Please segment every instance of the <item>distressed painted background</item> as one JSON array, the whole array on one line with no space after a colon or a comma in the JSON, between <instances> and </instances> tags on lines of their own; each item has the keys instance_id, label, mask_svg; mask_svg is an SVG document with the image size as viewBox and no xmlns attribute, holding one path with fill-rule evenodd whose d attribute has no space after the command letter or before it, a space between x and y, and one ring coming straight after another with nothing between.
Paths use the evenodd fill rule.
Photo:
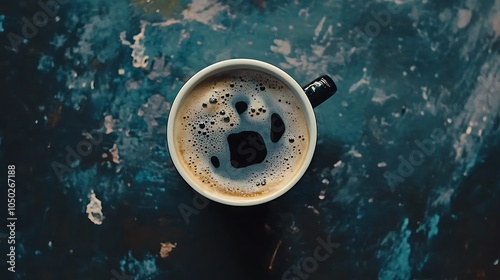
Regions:
<instances>
[{"instance_id":1,"label":"distressed painted background","mask_svg":"<svg viewBox=\"0 0 500 280\"><path fill-rule=\"evenodd\" d=\"M2 177L8 164L17 164L16 225L16 273L5 270L7 228L1 227L2 275L18 279L441 279L500 279L500 0L378 0L322 1L282 0L62 0L20 1L8 0L0 2L1 88L0 152ZM319 142L313 162L303 179L288 194L263 206L237 209L212 203L205 205L174 170L166 147L165 128L171 102L184 82L201 68L226 58L256 58L279 66L304 85L321 74L330 73L340 89L332 99L316 109Z\"/></svg>"}]
</instances>

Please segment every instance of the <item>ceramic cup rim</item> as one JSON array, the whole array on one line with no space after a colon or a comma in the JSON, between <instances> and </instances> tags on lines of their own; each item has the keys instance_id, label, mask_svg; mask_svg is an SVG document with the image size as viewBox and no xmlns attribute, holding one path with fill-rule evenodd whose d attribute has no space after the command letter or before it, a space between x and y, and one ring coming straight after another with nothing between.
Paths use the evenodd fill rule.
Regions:
<instances>
[{"instance_id":1,"label":"ceramic cup rim","mask_svg":"<svg viewBox=\"0 0 500 280\"><path fill-rule=\"evenodd\" d=\"M235 206L249 206L261 204L268 202L277 198L289 191L302 177L311 163L315 149L317 140L317 127L315 115L311 104L301 86L289 75L279 68L273 65L259 60L239 58L221 61L206 67L195 74L182 86L172 103L167 123L167 144L171 159L175 167L183 179L199 194L209 199L223 204ZM196 87L201 82L215 75L232 70L254 70L266 73L278 79L291 89L295 95L299 100L304 112L309 133L309 146L302 164L293 177L277 190L257 197L240 197L227 195L216 192L212 192L201 186L194 180L184 168L178 156L174 136L175 120L179 107L188 96L192 89Z\"/></svg>"}]
</instances>

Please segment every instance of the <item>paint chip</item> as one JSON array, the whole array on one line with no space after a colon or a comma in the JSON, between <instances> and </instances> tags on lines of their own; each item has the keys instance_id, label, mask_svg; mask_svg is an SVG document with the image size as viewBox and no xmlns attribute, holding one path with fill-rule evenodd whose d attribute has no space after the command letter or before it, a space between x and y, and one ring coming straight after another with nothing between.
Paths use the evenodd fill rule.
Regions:
<instances>
[{"instance_id":1,"label":"paint chip","mask_svg":"<svg viewBox=\"0 0 500 280\"><path fill-rule=\"evenodd\" d=\"M170 253L175 247L176 249L177 243L165 242L167 243L160 242L161 247L160 250L160 256L161 258L165 258L169 256Z\"/></svg>"},{"instance_id":2,"label":"paint chip","mask_svg":"<svg viewBox=\"0 0 500 280\"><path fill-rule=\"evenodd\" d=\"M88 216L89 220L93 222L94 224L101 225L105 217L104 216L102 212L102 205L101 201L97 198L95 194L92 190L88 197L90 201L86 208L86 213L88 213Z\"/></svg>"}]
</instances>

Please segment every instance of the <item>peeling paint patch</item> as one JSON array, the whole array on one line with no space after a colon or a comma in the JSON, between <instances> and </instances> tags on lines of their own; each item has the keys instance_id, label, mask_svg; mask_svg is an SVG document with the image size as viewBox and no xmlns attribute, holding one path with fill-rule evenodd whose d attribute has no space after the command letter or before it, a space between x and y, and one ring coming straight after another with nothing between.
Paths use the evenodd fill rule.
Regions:
<instances>
[{"instance_id":1,"label":"peeling paint patch","mask_svg":"<svg viewBox=\"0 0 500 280\"><path fill-rule=\"evenodd\" d=\"M157 132L160 133L165 133L165 129L162 129L162 125L166 125L166 119L171 106L169 102L167 102L163 96L159 94L155 94L148 98L148 102L144 104L139 108L138 112L138 116L142 117L147 124L149 133ZM161 126L159 121L161 120Z\"/></svg>"},{"instance_id":2,"label":"peeling paint patch","mask_svg":"<svg viewBox=\"0 0 500 280\"><path fill-rule=\"evenodd\" d=\"M86 208L86 212L88 215L89 220L93 222L94 224L101 225L105 217L104 216L102 212L102 205L101 201L97 198L95 194L92 190L88 197L90 201Z\"/></svg>"},{"instance_id":3,"label":"peeling paint patch","mask_svg":"<svg viewBox=\"0 0 500 280\"><path fill-rule=\"evenodd\" d=\"M133 44L129 41L125 39L126 37L126 32L124 31L120 33L120 39L123 45L129 45L132 50L133 66L137 68L144 68L148 66L149 56L145 55L146 49L144 45L146 27L149 23L145 21L141 21L141 31L137 35L133 36L134 42Z\"/></svg>"},{"instance_id":4,"label":"peeling paint patch","mask_svg":"<svg viewBox=\"0 0 500 280\"><path fill-rule=\"evenodd\" d=\"M320 34L320 33L323 28L324 22L325 24L326 16L323 16L318 25L315 29L314 34L315 34L314 39L315 40L317 39Z\"/></svg>"},{"instance_id":5,"label":"peeling paint patch","mask_svg":"<svg viewBox=\"0 0 500 280\"><path fill-rule=\"evenodd\" d=\"M285 40L276 39L273 41L275 45L272 45L270 48L273 52L282 54L286 56L290 54L291 52L291 46L290 42Z\"/></svg>"},{"instance_id":6,"label":"peeling paint patch","mask_svg":"<svg viewBox=\"0 0 500 280\"><path fill-rule=\"evenodd\" d=\"M460 29L465 28L470 22L472 15L472 10L460 9L458 13L457 26Z\"/></svg>"},{"instance_id":7,"label":"peeling paint patch","mask_svg":"<svg viewBox=\"0 0 500 280\"><path fill-rule=\"evenodd\" d=\"M111 153L112 157L112 161L117 164L121 163L120 162L118 151L118 148L116 142L111 149L108 151Z\"/></svg>"},{"instance_id":8,"label":"peeling paint patch","mask_svg":"<svg viewBox=\"0 0 500 280\"><path fill-rule=\"evenodd\" d=\"M398 99L397 95L393 94L387 95L384 91L380 89L376 89L375 92L375 93L371 100L375 103L381 104L382 105L388 100L392 98Z\"/></svg>"},{"instance_id":9,"label":"peeling paint patch","mask_svg":"<svg viewBox=\"0 0 500 280\"><path fill-rule=\"evenodd\" d=\"M161 247L160 248L160 256L161 258L165 258L169 256L170 253L175 247L176 249L177 243L165 242L167 243L160 242Z\"/></svg>"},{"instance_id":10,"label":"peeling paint patch","mask_svg":"<svg viewBox=\"0 0 500 280\"><path fill-rule=\"evenodd\" d=\"M196 21L211 26L214 30L221 29L225 29L224 26L213 23L215 18L223 11L227 8L227 7L214 0L195 0L184 10L183 10L182 14L185 20Z\"/></svg>"}]
</instances>

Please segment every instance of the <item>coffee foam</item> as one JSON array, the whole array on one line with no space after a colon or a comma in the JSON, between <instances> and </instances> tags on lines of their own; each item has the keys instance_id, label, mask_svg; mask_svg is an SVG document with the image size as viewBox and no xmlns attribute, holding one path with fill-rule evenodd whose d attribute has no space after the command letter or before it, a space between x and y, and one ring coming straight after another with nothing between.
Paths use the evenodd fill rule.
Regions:
<instances>
[{"instance_id":1,"label":"coffee foam","mask_svg":"<svg viewBox=\"0 0 500 280\"><path fill-rule=\"evenodd\" d=\"M276 191L293 177L303 163L309 144L308 128L305 116L298 99L286 85L277 79L267 74L252 70L239 70L224 73L211 77L200 83L188 93L181 105L175 119L174 137L177 147L178 155L185 169L196 182L206 190L237 197L255 197ZM251 130L259 133L265 141L267 156L263 162L242 168L236 168L231 165L228 135ZM278 142L271 142L271 116L274 112L279 114L286 127L284 133ZM234 105L240 101L246 102L248 108L240 115ZM217 157L220 165L217 169L210 159ZM250 157L251 151L242 149L242 153L247 152Z\"/></svg>"}]
</instances>

